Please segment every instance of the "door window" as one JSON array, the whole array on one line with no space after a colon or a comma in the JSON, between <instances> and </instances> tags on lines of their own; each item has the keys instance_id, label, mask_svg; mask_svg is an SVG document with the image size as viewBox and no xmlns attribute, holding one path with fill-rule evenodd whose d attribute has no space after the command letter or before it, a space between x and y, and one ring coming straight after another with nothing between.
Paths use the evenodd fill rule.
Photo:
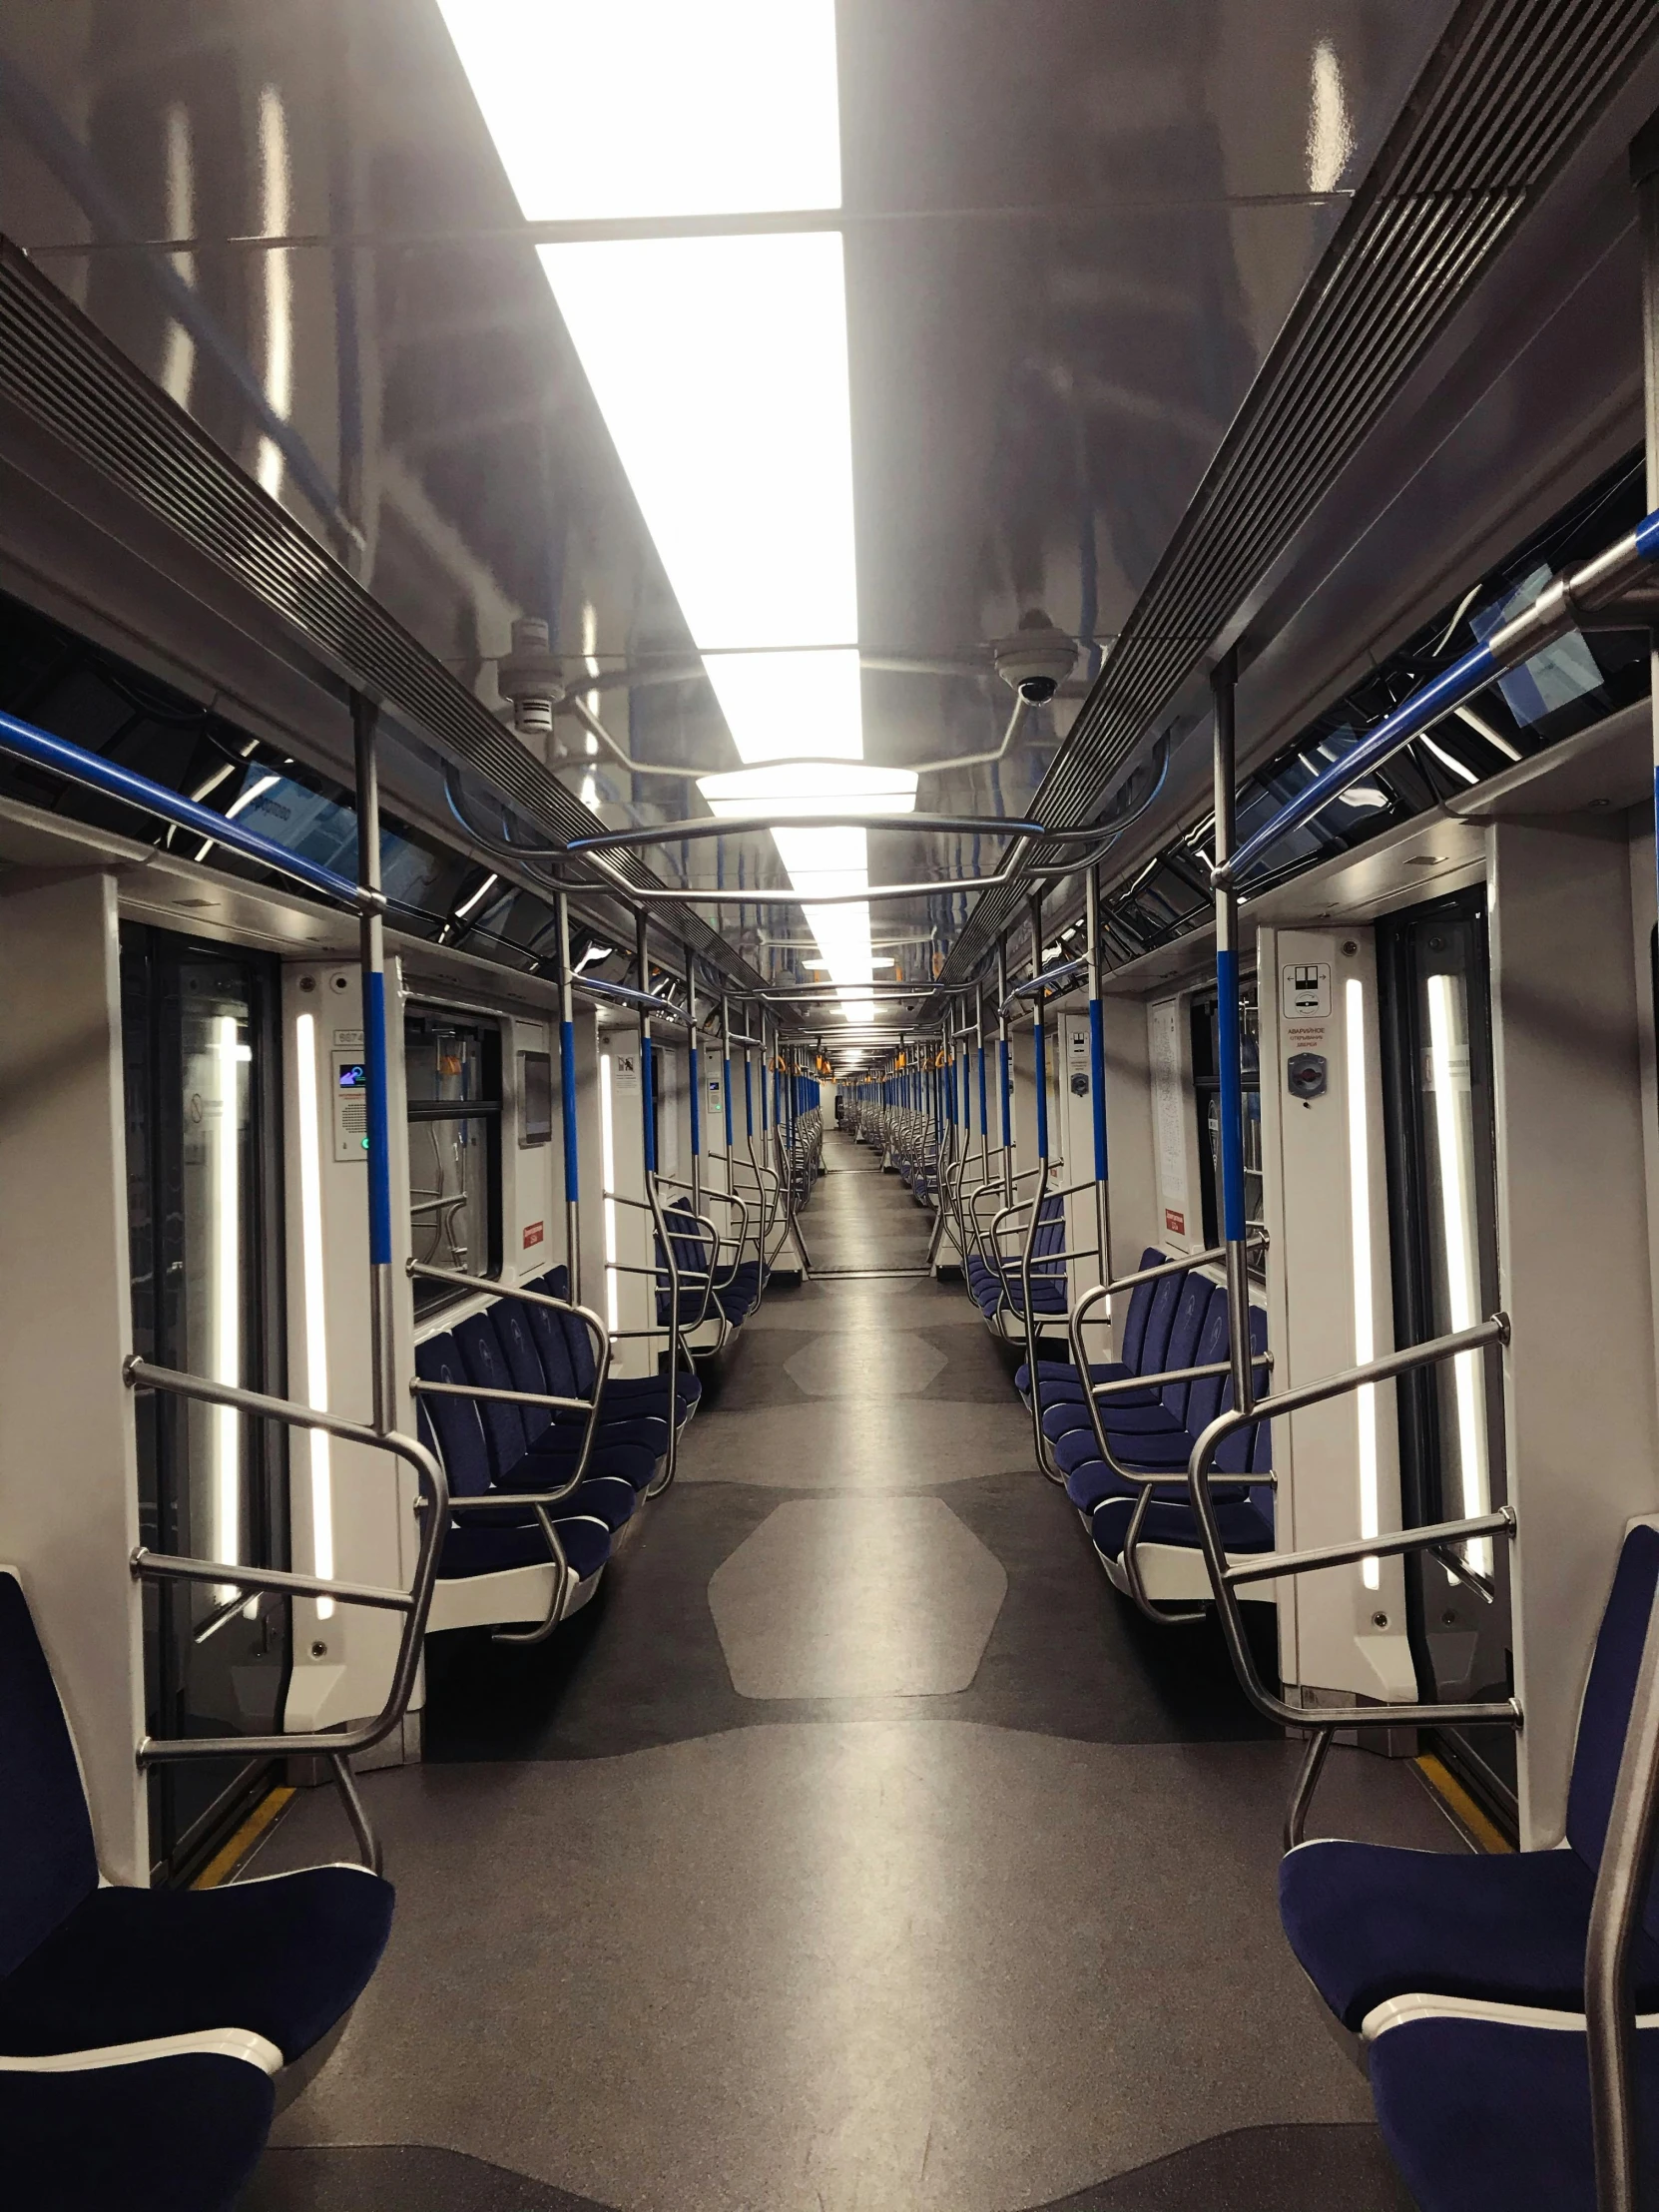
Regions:
<instances>
[{"instance_id":1,"label":"door window","mask_svg":"<svg viewBox=\"0 0 1659 2212\"><path fill-rule=\"evenodd\" d=\"M273 1109L276 1093L273 981L266 962L134 927L122 937L124 1069L134 1343L143 1358L244 1388L280 1391L278 1151ZM137 1398L141 1538L158 1549L237 1564L283 1565L286 1557L285 1461L281 1431L234 1412L155 1393ZM272 1597L239 1605L230 1584L144 1585L147 1726L155 1736L260 1734L279 1727L290 1651L287 1607ZM186 1873L264 1775L237 1761L164 1764L150 1776L153 1858L164 1877Z\"/></svg>"},{"instance_id":2,"label":"door window","mask_svg":"<svg viewBox=\"0 0 1659 2212\"><path fill-rule=\"evenodd\" d=\"M501 1263L500 1151L501 1099L499 1026L488 1021L459 1019L433 1011L410 1011L405 1020L405 1061L410 1163L411 1253L416 1263L472 1276L497 1277ZM416 1279L414 1307L418 1318L464 1294L449 1287Z\"/></svg>"},{"instance_id":3,"label":"door window","mask_svg":"<svg viewBox=\"0 0 1659 2212\"><path fill-rule=\"evenodd\" d=\"M1498 1294L1489 996L1483 893L1476 892L1389 918L1377 932L1383 1025L1382 1070L1397 1343L1419 1343L1468 1326L1496 1310ZM1480 1515L1503 1501L1500 1367L1496 1350L1486 1347L1399 1382L1402 1490L1407 1526ZM1506 1543L1480 1537L1441 1559L1420 1555L1407 1560L1408 1618L1421 1695L1440 1702L1502 1698L1513 1686ZM1500 1822L1514 1827L1515 1743L1510 1729L1440 1731L1439 1749Z\"/></svg>"}]
</instances>

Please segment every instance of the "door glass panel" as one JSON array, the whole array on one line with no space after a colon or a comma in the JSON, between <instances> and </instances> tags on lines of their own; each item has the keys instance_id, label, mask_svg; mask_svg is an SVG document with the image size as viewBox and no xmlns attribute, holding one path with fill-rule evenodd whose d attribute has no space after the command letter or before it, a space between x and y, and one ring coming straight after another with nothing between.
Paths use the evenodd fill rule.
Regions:
<instances>
[{"instance_id":1,"label":"door glass panel","mask_svg":"<svg viewBox=\"0 0 1659 2212\"><path fill-rule=\"evenodd\" d=\"M476 1276L494 1276L500 1269L499 1141L500 1137L500 1034L494 1024L460 1022L431 1013L410 1013L405 1020L405 1064L410 1170L411 1254L418 1264ZM457 1296L451 1287L416 1281L414 1303L417 1316L431 1311Z\"/></svg>"},{"instance_id":2,"label":"door glass panel","mask_svg":"<svg viewBox=\"0 0 1659 2212\"><path fill-rule=\"evenodd\" d=\"M1468 1326L1496 1310L1498 1300L1489 999L1483 899L1472 894L1395 917L1379 928L1379 953L1383 985L1388 1170L1397 1342L1421 1342ZM1500 1367L1489 1347L1404 1381L1399 1393L1401 1472L1407 1524L1478 1516L1503 1502ZM1498 1699L1512 1689L1507 1544L1483 1536L1457 1546L1445 1560L1419 1554L1407 1562L1408 1614L1421 1693L1435 1702ZM1440 1731L1437 1748L1502 1822L1514 1821L1515 1748L1512 1730L1494 1728Z\"/></svg>"},{"instance_id":3,"label":"door glass panel","mask_svg":"<svg viewBox=\"0 0 1659 2212\"><path fill-rule=\"evenodd\" d=\"M135 1347L145 1358L217 1381L262 1390L280 1387L279 1362L272 1338L276 1270L275 1142L266 1140L275 1051L264 965L145 929L122 935L124 1052ZM137 1400L141 1521L145 1541L167 1551L243 1564L281 1564L285 1556L285 1500L280 1433L227 1410L147 1393ZM271 1599L238 1606L230 1583L145 1587L148 1727L161 1736L262 1734L279 1727L289 1654L286 1606ZM259 1779L244 1760L175 1763L151 1771L152 1855L163 1873L178 1874Z\"/></svg>"}]
</instances>

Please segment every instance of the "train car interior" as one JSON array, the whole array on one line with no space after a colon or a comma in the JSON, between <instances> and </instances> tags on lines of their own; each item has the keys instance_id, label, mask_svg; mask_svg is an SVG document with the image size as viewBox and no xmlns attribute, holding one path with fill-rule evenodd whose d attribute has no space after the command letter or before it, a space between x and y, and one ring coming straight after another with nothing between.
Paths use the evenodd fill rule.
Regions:
<instances>
[{"instance_id":1,"label":"train car interior","mask_svg":"<svg viewBox=\"0 0 1659 2212\"><path fill-rule=\"evenodd\" d=\"M0 2194L36 2212L1659 2212L1659 0L5 0L0 7Z\"/></svg>"}]
</instances>

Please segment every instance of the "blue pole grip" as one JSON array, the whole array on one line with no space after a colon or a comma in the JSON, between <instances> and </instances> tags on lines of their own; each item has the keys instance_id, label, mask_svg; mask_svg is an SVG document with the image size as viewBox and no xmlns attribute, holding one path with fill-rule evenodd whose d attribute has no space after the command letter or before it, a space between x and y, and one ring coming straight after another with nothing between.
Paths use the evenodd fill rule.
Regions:
<instances>
[{"instance_id":1,"label":"blue pole grip","mask_svg":"<svg viewBox=\"0 0 1659 2212\"><path fill-rule=\"evenodd\" d=\"M723 1062L723 1101L726 1147L729 1152L733 1149L734 1139L732 1096L731 1062L728 1054Z\"/></svg>"},{"instance_id":2,"label":"blue pole grip","mask_svg":"<svg viewBox=\"0 0 1659 2212\"><path fill-rule=\"evenodd\" d=\"M1224 1227L1225 1242L1242 1243L1245 1233L1242 1054L1237 951L1222 950L1217 953L1219 1075Z\"/></svg>"},{"instance_id":3,"label":"blue pole grip","mask_svg":"<svg viewBox=\"0 0 1659 2212\"><path fill-rule=\"evenodd\" d=\"M746 1125L746 1136L752 1137L755 1130L752 1075L752 1064L746 1054L744 1062Z\"/></svg>"},{"instance_id":4,"label":"blue pole grip","mask_svg":"<svg viewBox=\"0 0 1659 2212\"><path fill-rule=\"evenodd\" d=\"M977 1069L980 1133L982 1137L988 1135L986 1055L981 1041L977 1048Z\"/></svg>"},{"instance_id":5,"label":"blue pole grip","mask_svg":"<svg viewBox=\"0 0 1659 2212\"><path fill-rule=\"evenodd\" d=\"M1046 1163L1048 1157L1048 1132L1046 1078L1046 1044L1044 1027L1040 1015L1033 1025L1033 1059L1036 1113L1037 1148L1039 1160Z\"/></svg>"},{"instance_id":6,"label":"blue pole grip","mask_svg":"<svg viewBox=\"0 0 1659 2212\"><path fill-rule=\"evenodd\" d=\"M701 1154L700 1057L698 1049L694 1042L689 1048L690 1116L690 1129L691 1151L694 1158Z\"/></svg>"},{"instance_id":7,"label":"blue pole grip","mask_svg":"<svg viewBox=\"0 0 1659 2212\"><path fill-rule=\"evenodd\" d=\"M367 1080L368 1180L368 1227L370 1263L375 1266L389 1266L392 1260L386 1019L383 974L371 971L363 975L365 1069Z\"/></svg>"},{"instance_id":8,"label":"blue pole grip","mask_svg":"<svg viewBox=\"0 0 1659 2212\"><path fill-rule=\"evenodd\" d=\"M1104 1087L1103 1012L1098 997L1089 1001L1091 1086L1092 1090L1095 1181L1103 1184L1107 1178L1107 1132Z\"/></svg>"},{"instance_id":9,"label":"blue pole grip","mask_svg":"<svg viewBox=\"0 0 1659 2212\"><path fill-rule=\"evenodd\" d=\"M567 1020L561 1023L561 1074L565 1195L568 1202L579 1198L577 1119L577 1086L574 1026L573 1021Z\"/></svg>"},{"instance_id":10,"label":"blue pole grip","mask_svg":"<svg viewBox=\"0 0 1659 2212\"><path fill-rule=\"evenodd\" d=\"M1009 1063L1009 1052L1007 1040L999 1038L998 1045L1002 1145L1005 1150L1012 1145L1011 1085Z\"/></svg>"},{"instance_id":11,"label":"blue pole grip","mask_svg":"<svg viewBox=\"0 0 1659 2212\"><path fill-rule=\"evenodd\" d=\"M655 1114L655 1094L653 1060L654 1049L650 1040L642 1040L641 1056L643 1140L645 1169L648 1174L654 1174L657 1169Z\"/></svg>"}]
</instances>

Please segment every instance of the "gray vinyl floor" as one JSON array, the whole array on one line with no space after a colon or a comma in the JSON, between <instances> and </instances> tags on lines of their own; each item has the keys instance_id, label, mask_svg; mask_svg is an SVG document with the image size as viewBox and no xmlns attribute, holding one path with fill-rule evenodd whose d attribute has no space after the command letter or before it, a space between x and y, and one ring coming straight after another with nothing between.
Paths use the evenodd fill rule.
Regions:
<instances>
[{"instance_id":1,"label":"gray vinyl floor","mask_svg":"<svg viewBox=\"0 0 1659 2212\"><path fill-rule=\"evenodd\" d=\"M1029 1429L1003 1362L960 1289L918 1277L842 1280L771 1291L688 1431L681 1474L613 1567L598 1600L545 1649L512 1653L471 1634L433 1640L424 1765L364 1779L399 1899L390 1950L327 2069L280 2122L244 2212L1409 2212L1373 2127L1364 2083L1328 2032L1282 1940L1274 1902L1279 1829L1297 1755L1244 1706L1212 1632L1148 1627L1112 1593L1064 1496L1033 1469ZM903 1189L847 1140L835 1137L805 1229L817 1268L921 1265L927 1226ZM1355 1752L1334 1753L1314 1828L1433 1849L1462 1848L1410 1769ZM330 1795L299 1799L250 1873L343 1855L344 1829Z\"/></svg>"}]
</instances>

